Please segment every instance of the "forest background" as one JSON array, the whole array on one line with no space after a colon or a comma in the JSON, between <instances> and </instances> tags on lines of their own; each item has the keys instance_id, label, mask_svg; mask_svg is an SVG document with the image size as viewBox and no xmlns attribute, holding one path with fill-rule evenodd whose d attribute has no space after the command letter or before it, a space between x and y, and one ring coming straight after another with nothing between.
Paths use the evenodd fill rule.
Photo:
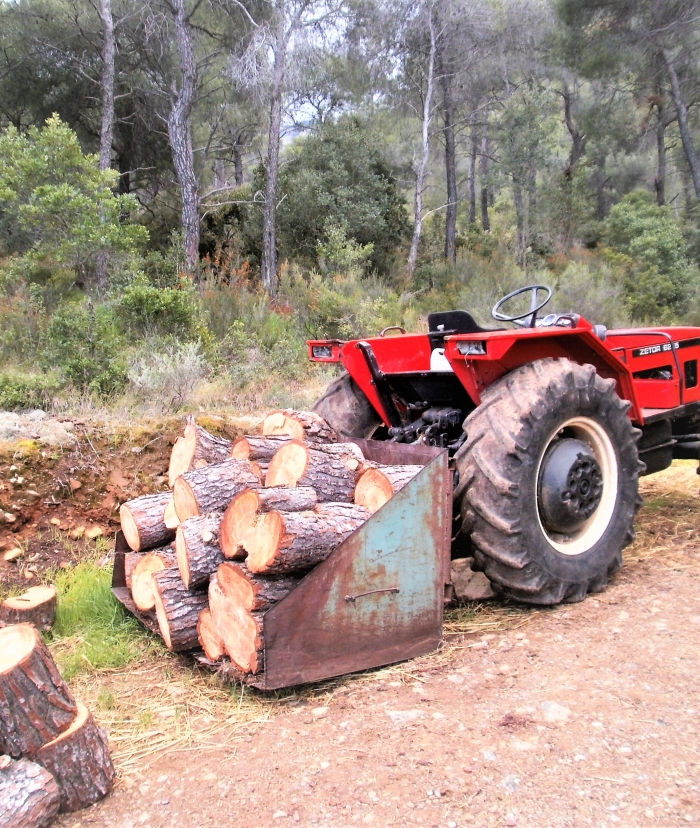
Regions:
<instances>
[{"instance_id":1,"label":"forest background","mask_svg":"<svg viewBox=\"0 0 700 828\"><path fill-rule=\"evenodd\" d=\"M308 404L331 375L306 362L306 338L364 336L393 324L420 331L430 311L467 308L484 323L495 300L517 286L539 282L555 287L554 309L579 312L595 324L700 323L700 167L696 148L700 114L700 0L148 0L0 0L0 409L42 407L60 411L146 409L163 412L209 405L247 410Z\"/></svg>"}]
</instances>

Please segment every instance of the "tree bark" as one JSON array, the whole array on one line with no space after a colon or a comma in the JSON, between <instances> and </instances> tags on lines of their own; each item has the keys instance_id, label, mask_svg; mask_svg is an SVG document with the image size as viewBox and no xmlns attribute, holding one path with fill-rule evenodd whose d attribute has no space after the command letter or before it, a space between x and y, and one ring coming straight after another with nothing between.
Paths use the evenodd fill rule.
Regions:
<instances>
[{"instance_id":1,"label":"tree bark","mask_svg":"<svg viewBox=\"0 0 700 828\"><path fill-rule=\"evenodd\" d=\"M58 784L51 774L41 766L25 759L19 761L0 764L0 828L48 828L53 822L59 810L60 804L60 794ZM6 757L0 757L1 762Z\"/></svg>"},{"instance_id":2,"label":"tree bark","mask_svg":"<svg viewBox=\"0 0 700 828\"><path fill-rule=\"evenodd\" d=\"M180 81L179 88L174 85L172 92L172 104L168 119L168 131L173 157L173 161L181 192L181 220L184 237L185 259L188 270L194 274L199 260L200 225L199 220L199 194L197 178L195 172L191 125L191 114L195 99L197 83L197 71L189 19L185 6L186 0L172 0L180 70Z\"/></svg>"},{"instance_id":3,"label":"tree bark","mask_svg":"<svg viewBox=\"0 0 700 828\"><path fill-rule=\"evenodd\" d=\"M197 627L200 613L208 606L207 592L190 590L183 584L177 567L172 567L153 574L155 590L155 608L158 625L166 647L173 652L181 652L198 647Z\"/></svg>"},{"instance_id":4,"label":"tree bark","mask_svg":"<svg viewBox=\"0 0 700 828\"><path fill-rule=\"evenodd\" d=\"M230 459L220 463L183 474L175 481L173 492L176 512L181 522L201 514L224 509L228 506L234 496L248 488L258 488L262 484L247 460Z\"/></svg>"},{"instance_id":5,"label":"tree bark","mask_svg":"<svg viewBox=\"0 0 700 828\"><path fill-rule=\"evenodd\" d=\"M288 511L300 511L313 509L318 502L318 497L314 489L307 487L275 487L248 490L236 496L227 509L221 522L219 539L223 555L229 559L243 559L246 554L244 543L247 535L254 527L258 514L271 510Z\"/></svg>"},{"instance_id":6,"label":"tree bark","mask_svg":"<svg viewBox=\"0 0 700 828\"><path fill-rule=\"evenodd\" d=\"M288 444L280 448L270 463L265 479L265 487L282 486L309 486L315 489L320 501L338 501L351 502L354 493L356 473L356 468L349 468L347 459L337 459L323 452L308 447L299 441L291 440ZM349 464L353 464L352 457Z\"/></svg>"},{"instance_id":7,"label":"tree bark","mask_svg":"<svg viewBox=\"0 0 700 828\"><path fill-rule=\"evenodd\" d=\"M325 560L342 541L369 518L371 514L368 509L346 503L331 503L318 506L313 512L285 513L274 511L262 515L257 522L255 532L248 534L245 544L248 553L246 564L251 572L259 574L283 574L308 569Z\"/></svg>"},{"instance_id":8,"label":"tree bark","mask_svg":"<svg viewBox=\"0 0 700 828\"><path fill-rule=\"evenodd\" d=\"M476 190L477 162L479 146L479 136L473 114L470 118L470 150L468 176L469 219L470 224L476 223Z\"/></svg>"},{"instance_id":9,"label":"tree bark","mask_svg":"<svg viewBox=\"0 0 700 828\"><path fill-rule=\"evenodd\" d=\"M29 588L23 595L8 598L0 606L0 626L27 623L31 624L41 631L48 631L53 625L55 620L57 597L56 587L52 586L37 586Z\"/></svg>"},{"instance_id":10,"label":"tree bark","mask_svg":"<svg viewBox=\"0 0 700 828\"><path fill-rule=\"evenodd\" d=\"M190 416L184 431L184 435L177 438L171 454L168 473L169 486L173 487L177 477L191 470L222 462L231 456L232 441L215 436L196 423L194 417Z\"/></svg>"},{"instance_id":11,"label":"tree bark","mask_svg":"<svg viewBox=\"0 0 700 828\"><path fill-rule=\"evenodd\" d=\"M481 216L482 230L485 232L490 232L490 219L488 210L489 206L489 190L486 184L489 168L489 153L488 124L486 120L483 127L481 141L481 168L480 172L481 184L480 200L481 204Z\"/></svg>"},{"instance_id":12,"label":"tree bark","mask_svg":"<svg viewBox=\"0 0 700 828\"><path fill-rule=\"evenodd\" d=\"M447 202L445 212L445 242L444 255L446 260L452 263L456 262L456 230L458 205L456 159L455 120L455 109L452 86L452 75L448 73L445 62L442 58L442 48L440 54L440 75L443 99L443 111L445 146L445 169Z\"/></svg>"},{"instance_id":13,"label":"tree bark","mask_svg":"<svg viewBox=\"0 0 700 828\"><path fill-rule=\"evenodd\" d=\"M314 412L298 411L292 409L270 412L263 420L262 431L263 436L288 436L296 439L311 442L317 441L325 443L334 443L339 441L339 435L324 419Z\"/></svg>"},{"instance_id":14,"label":"tree bark","mask_svg":"<svg viewBox=\"0 0 700 828\"><path fill-rule=\"evenodd\" d=\"M219 511L211 514L188 519L178 527L175 545L177 562L181 578L186 587L192 589L207 583L210 576L225 559L218 541L222 515Z\"/></svg>"},{"instance_id":15,"label":"tree bark","mask_svg":"<svg viewBox=\"0 0 700 828\"><path fill-rule=\"evenodd\" d=\"M422 123L421 157L416 172L416 178L414 198L414 229L407 264L407 278L409 282L412 280L416 267L423 225L423 196L428 170L430 151L430 126L432 114L432 102L434 87L434 74L436 47L436 33L431 8L429 16L430 49L428 58L427 77L427 86L423 102Z\"/></svg>"},{"instance_id":16,"label":"tree bark","mask_svg":"<svg viewBox=\"0 0 700 828\"><path fill-rule=\"evenodd\" d=\"M265 460L270 460L281 446L292 438L287 435L277 435L279 436L261 437L241 437L234 440L231 451L231 458L236 459L244 459L252 461Z\"/></svg>"},{"instance_id":17,"label":"tree bark","mask_svg":"<svg viewBox=\"0 0 700 828\"><path fill-rule=\"evenodd\" d=\"M665 192L667 160L666 157L666 145L665 138L666 126L663 116L663 106L659 105L658 120L656 130L657 160L657 172L654 181L654 186L656 197L656 202L658 206L664 206L666 202Z\"/></svg>"},{"instance_id":18,"label":"tree bark","mask_svg":"<svg viewBox=\"0 0 700 828\"><path fill-rule=\"evenodd\" d=\"M136 552L163 545L172 541L175 536L174 530L169 528L165 525L165 511L172 498L170 491L145 495L122 504L120 508L120 517L121 527L125 538L132 550Z\"/></svg>"},{"instance_id":19,"label":"tree bark","mask_svg":"<svg viewBox=\"0 0 700 828\"><path fill-rule=\"evenodd\" d=\"M0 753L6 753L14 757L31 756L42 746L53 739L70 726L77 712L76 702L53 661L37 630L29 624L20 624L0 629Z\"/></svg>"},{"instance_id":20,"label":"tree bark","mask_svg":"<svg viewBox=\"0 0 700 828\"><path fill-rule=\"evenodd\" d=\"M100 136L99 166L101 170L108 170L111 166L112 147L114 124L114 94L115 72L115 45L114 22L111 7L111 0L100 0L99 12L102 23L103 42L101 84L102 112ZM97 258L96 267L96 273L98 289L102 291L106 286L108 259L106 253L100 253Z\"/></svg>"},{"instance_id":21,"label":"tree bark","mask_svg":"<svg viewBox=\"0 0 700 828\"><path fill-rule=\"evenodd\" d=\"M393 495L399 491L422 470L423 466L415 465L400 465L398 466L384 466L380 468L371 468L364 472L359 479L355 491L354 500L355 504L365 507L373 513L383 506Z\"/></svg>"},{"instance_id":22,"label":"tree bark","mask_svg":"<svg viewBox=\"0 0 700 828\"><path fill-rule=\"evenodd\" d=\"M52 774L58 784L60 792L60 812L72 812L85 808L105 797L114 785L116 774L110 755L106 734L97 725L85 705L78 701L78 712L70 727L55 739L42 747L35 756L36 761Z\"/></svg>"},{"instance_id":23,"label":"tree bark","mask_svg":"<svg viewBox=\"0 0 700 828\"><path fill-rule=\"evenodd\" d=\"M668 73L671 84L671 93L677 113L679 129L684 150L691 173L696 198L700 200L700 165L693 142L688 120L688 111L682 96L679 80L672 60L667 50L662 50L661 54Z\"/></svg>"}]
</instances>

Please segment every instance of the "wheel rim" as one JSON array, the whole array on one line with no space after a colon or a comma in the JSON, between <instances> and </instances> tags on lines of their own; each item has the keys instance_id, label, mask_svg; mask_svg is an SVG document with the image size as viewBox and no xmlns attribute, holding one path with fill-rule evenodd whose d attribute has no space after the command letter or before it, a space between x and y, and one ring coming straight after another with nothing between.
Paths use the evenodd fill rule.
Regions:
<instances>
[{"instance_id":1,"label":"wheel rim","mask_svg":"<svg viewBox=\"0 0 700 828\"><path fill-rule=\"evenodd\" d=\"M605 429L593 419L577 416L561 424L549 437L538 460L537 477L537 515L541 530L549 543L556 551L568 556L575 556L586 552L599 541L611 521L617 500L618 478L617 460L614 447ZM551 464L555 462L564 465L566 472L561 479L568 478L569 483L558 493L562 500L571 501L570 483L576 475L582 482L575 493L576 506L560 512L554 511L551 491L543 492L543 481L553 477ZM590 490L602 482L598 490ZM570 528L559 532L565 524Z\"/></svg>"}]
</instances>

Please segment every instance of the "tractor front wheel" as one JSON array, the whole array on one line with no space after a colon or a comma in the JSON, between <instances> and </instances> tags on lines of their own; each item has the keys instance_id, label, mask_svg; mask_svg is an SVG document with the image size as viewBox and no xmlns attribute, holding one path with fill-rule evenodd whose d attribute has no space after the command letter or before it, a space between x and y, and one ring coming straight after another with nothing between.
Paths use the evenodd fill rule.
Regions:
<instances>
[{"instance_id":1,"label":"tractor front wheel","mask_svg":"<svg viewBox=\"0 0 700 828\"><path fill-rule=\"evenodd\" d=\"M367 439L371 438L382 424L381 420L371 404L359 386L347 372L331 383L323 395L314 405L312 410L321 416L341 435L348 438L360 438Z\"/></svg>"},{"instance_id":2,"label":"tractor front wheel","mask_svg":"<svg viewBox=\"0 0 700 828\"><path fill-rule=\"evenodd\" d=\"M455 457L460 476L455 496L461 501L462 535L469 534L477 568L484 571L496 590L525 603L548 605L582 600L589 592L603 591L609 578L622 564L622 549L634 538L633 518L641 502L638 493L639 463L637 449L639 434L626 415L629 405L616 395L614 380L600 378L592 365L580 365L564 359L546 359L520 367L489 388L478 406L464 422L468 438Z\"/></svg>"}]
</instances>

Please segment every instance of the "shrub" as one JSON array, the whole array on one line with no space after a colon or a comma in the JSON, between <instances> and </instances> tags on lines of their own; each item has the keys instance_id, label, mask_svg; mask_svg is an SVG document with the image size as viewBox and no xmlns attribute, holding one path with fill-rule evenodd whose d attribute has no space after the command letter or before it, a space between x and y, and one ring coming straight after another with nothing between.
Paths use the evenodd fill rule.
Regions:
<instances>
[{"instance_id":1,"label":"shrub","mask_svg":"<svg viewBox=\"0 0 700 828\"><path fill-rule=\"evenodd\" d=\"M15 372L1 372L0 377L0 410L13 410L47 408L50 404L54 396L60 389L62 384L59 378L53 374L26 374Z\"/></svg>"},{"instance_id":2,"label":"shrub","mask_svg":"<svg viewBox=\"0 0 700 828\"><path fill-rule=\"evenodd\" d=\"M120 325L124 331L138 335L170 334L183 339L197 338L203 333L196 293L191 289L158 288L141 281L126 288L116 305Z\"/></svg>"},{"instance_id":3,"label":"shrub","mask_svg":"<svg viewBox=\"0 0 700 828\"><path fill-rule=\"evenodd\" d=\"M128 372L129 381L147 406L164 412L175 412L184 405L200 381L210 373L210 366L201 352L199 343L190 342L170 346L160 351L133 360Z\"/></svg>"}]
</instances>

